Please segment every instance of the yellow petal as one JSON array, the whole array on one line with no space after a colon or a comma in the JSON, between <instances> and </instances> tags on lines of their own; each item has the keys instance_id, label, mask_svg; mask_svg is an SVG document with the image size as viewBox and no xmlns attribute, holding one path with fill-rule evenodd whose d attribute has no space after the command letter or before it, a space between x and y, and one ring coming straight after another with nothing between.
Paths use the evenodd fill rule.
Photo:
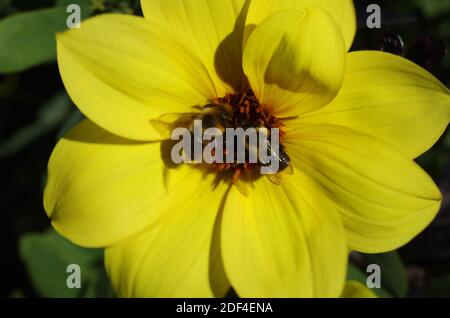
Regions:
<instances>
[{"instance_id":1,"label":"yellow petal","mask_svg":"<svg viewBox=\"0 0 450 318\"><path fill-rule=\"evenodd\" d=\"M74 29L58 35L57 40L58 63L62 79L69 94L80 110L91 120L106 130L123 137L138 140L157 140L161 137L150 124L150 120L157 118L164 113L178 113L190 111L192 106L204 105L208 100L216 95L212 82L204 65L183 46L173 39L165 29L142 18L124 15L113 14L99 16L83 22L83 28Z\"/></svg>"},{"instance_id":2,"label":"yellow petal","mask_svg":"<svg viewBox=\"0 0 450 318\"><path fill-rule=\"evenodd\" d=\"M374 138L339 126L313 125L298 128L287 136L287 150L296 168L309 176L337 206L343 219L347 234L347 240L351 249L362 252L373 253L389 251L399 247L411 240L432 221L439 209L441 201L441 194L431 178L416 164L385 143Z\"/></svg>"},{"instance_id":3,"label":"yellow petal","mask_svg":"<svg viewBox=\"0 0 450 318\"><path fill-rule=\"evenodd\" d=\"M335 209L322 197L317 195L318 190L304 186L296 176L286 176L279 187L264 177L256 182L255 187L246 198L233 186L226 201L222 223L222 246L225 271L233 287L241 297L338 297L343 288L347 261L347 251L341 219Z\"/></svg>"},{"instance_id":4,"label":"yellow petal","mask_svg":"<svg viewBox=\"0 0 450 318\"><path fill-rule=\"evenodd\" d=\"M341 298L377 298L377 297L373 291L371 290L366 286L358 282L354 281L350 281L346 283L344 290L341 296Z\"/></svg>"},{"instance_id":5,"label":"yellow petal","mask_svg":"<svg viewBox=\"0 0 450 318\"><path fill-rule=\"evenodd\" d=\"M215 188L206 182L200 183L195 180L191 179L189 185L183 184L183 191L190 193L189 197L184 196L182 205L175 207L169 211L161 221L146 229L139 235L107 249L105 253L105 262L109 276L115 289L119 296L128 297L224 297L230 286L224 273L220 253L220 242L217 229L216 219L228 186L221 184ZM172 196L172 201L181 200L175 196Z\"/></svg>"},{"instance_id":6,"label":"yellow petal","mask_svg":"<svg viewBox=\"0 0 450 318\"><path fill-rule=\"evenodd\" d=\"M337 94L343 81L346 54L342 36L337 25L328 13L317 7L307 7L303 11L287 10L276 13L260 24L253 32L247 42L244 52L244 70L255 93L266 107L270 109L277 117L286 117L297 116L321 108L330 102Z\"/></svg>"},{"instance_id":7,"label":"yellow petal","mask_svg":"<svg viewBox=\"0 0 450 318\"><path fill-rule=\"evenodd\" d=\"M179 41L185 43L193 49L206 66L214 81L219 97L237 90L241 90L245 82L242 67L242 46L245 23L249 1L244 0L141 0L141 5L146 18L161 25L173 31Z\"/></svg>"},{"instance_id":8,"label":"yellow petal","mask_svg":"<svg viewBox=\"0 0 450 318\"><path fill-rule=\"evenodd\" d=\"M344 36L347 49L350 49L356 32L356 15L353 0L280 0L253 0L250 5L246 23L247 24L246 39L254 27L258 25L269 16L279 11L288 9L301 10L310 5L315 5L320 7L328 12L338 24Z\"/></svg>"},{"instance_id":9,"label":"yellow petal","mask_svg":"<svg viewBox=\"0 0 450 318\"><path fill-rule=\"evenodd\" d=\"M411 158L415 158L429 149L439 138L445 130L450 120L450 91L433 76L425 70L404 58L382 52L371 51L351 52L347 59L347 68L343 86L338 96L333 102L316 112L305 115L301 120L304 124L332 124L345 126L372 135L389 143Z\"/></svg>"},{"instance_id":10,"label":"yellow petal","mask_svg":"<svg viewBox=\"0 0 450 318\"><path fill-rule=\"evenodd\" d=\"M185 166L177 168L165 165L170 160L165 153L171 149L160 143L142 143L130 141L110 134L89 121L84 121L68 133L56 146L50 159L48 167L48 180L44 196L44 207L56 230L72 241L82 246L93 247L109 246L143 229L156 222L167 213L184 206L186 200L196 193L196 186L202 182L208 182L199 170Z\"/></svg>"}]
</instances>

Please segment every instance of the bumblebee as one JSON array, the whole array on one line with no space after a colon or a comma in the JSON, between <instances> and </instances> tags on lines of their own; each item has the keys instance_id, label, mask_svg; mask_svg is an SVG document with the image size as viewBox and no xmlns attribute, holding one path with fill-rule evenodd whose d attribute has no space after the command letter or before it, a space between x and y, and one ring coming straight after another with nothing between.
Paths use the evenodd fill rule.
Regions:
<instances>
[{"instance_id":1,"label":"bumblebee","mask_svg":"<svg viewBox=\"0 0 450 318\"><path fill-rule=\"evenodd\" d=\"M165 114L156 120L152 120L151 123L156 130L161 134L164 139L170 139L173 128L183 127L188 128L194 137L194 121L201 120L203 131L212 128L218 128L223 132L224 138L224 158L231 145L227 145L226 128L254 128L258 131L262 128L270 128L265 126L265 121L259 118L266 118L256 111L250 112L248 108L235 108L225 103L212 104L212 103L200 108L199 107L197 112L177 114ZM260 162L256 163L239 163L218 163L211 165L218 171L232 171L232 182L244 195L248 195L247 182L242 180L243 174L248 174L255 178L259 176L254 172L263 166L267 167ZM279 185L281 182L283 174L293 174L293 170L290 158L286 152L284 146L280 145L278 153L274 151L271 145L270 134L264 140L268 155L277 160L279 169L270 174L264 175L273 183ZM250 146L246 141L245 146L245 157L248 161L250 150ZM258 149L253 149L253 151L258 151Z\"/></svg>"}]
</instances>

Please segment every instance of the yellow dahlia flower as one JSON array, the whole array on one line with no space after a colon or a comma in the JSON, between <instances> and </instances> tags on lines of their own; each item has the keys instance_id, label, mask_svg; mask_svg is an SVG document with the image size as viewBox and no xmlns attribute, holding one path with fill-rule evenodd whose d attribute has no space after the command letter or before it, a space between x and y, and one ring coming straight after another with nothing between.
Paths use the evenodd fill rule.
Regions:
<instances>
[{"instance_id":1,"label":"yellow dahlia flower","mask_svg":"<svg viewBox=\"0 0 450 318\"><path fill-rule=\"evenodd\" d=\"M231 285L241 297L338 297L343 293L349 249L367 253L389 251L407 243L432 221L440 207L441 195L433 181L413 160L432 146L446 129L450 118L450 91L427 71L400 57L381 52L367 51L347 53L357 30L353 1L344 0L141 0L145 18L114 14L95 17L83 23L81 28L57 35L58 66L66 89L77 106L88 118L69 132L56 146L50 160L44 205L55 229L72 241L85 247L106 247L105 264L114 288L120 296L157 297L203 297L224 296ZM170 146L151 122L167 114L183 114L223 101L242 98L245 92L253 92L257 105L283 128L283 146L294 171L276 184L264 177L241 181L248 183L248 194L242 193L230 178L221 177L218 170L188 165L175 165L167 156Z\"/></svg>"}]
</instances>

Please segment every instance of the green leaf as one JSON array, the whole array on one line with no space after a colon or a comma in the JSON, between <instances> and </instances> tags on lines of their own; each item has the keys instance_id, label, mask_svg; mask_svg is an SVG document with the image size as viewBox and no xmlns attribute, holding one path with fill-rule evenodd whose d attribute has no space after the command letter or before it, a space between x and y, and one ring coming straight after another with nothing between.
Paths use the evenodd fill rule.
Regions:
<instances>
[{"instance_id":1,"label":"green leaf","mask_svg":"<svg viewBox=\"0 0 450 318\"><path fill-rule=\"evenodd\" d=\"M391 253L375 254L365 254L364 256L366 260L369 264L378 264L381 268L381 279L382 287L397 297L406 297L408 292L408 285L406 271L404 267L403 263L397 252L389 252Z\"/></svg>"},{"instance_id":2,"label":"green leaf","mask_svg":"<svg viewBox=\"0 0 450 318\"><path fill-rule=\"evenodd\" d=\"M82 6L86 6L88 7L92 5L92 1L94 0L56 0L55 2L55 6L62 6L66 7L71 4L78 4L81 8Z\"/></svg>"},{"instance_id":3,"label":"green leaf","mask_svg":"<svg viewBox=\"0 0 450 318\"><path fill-rule=\"evenodd\" d=\"M367 284L366 279L367 281L367 277L366 274L361 271L358 267L351 263L349 263L348 268L347 277L347 281L354 281L359 282L365 285ZM383 298L391 298L393 297L386 289L382 288L378 289L372 289L372 290L378 297Z\"/></svg>"},{"instance_id":4,"label":"green leaf","mask_svg":"<svg viewBox=\"0 0 450 318\"><path fill-rule=\"evenodd\" d=\"M414 0L414 4L418 7L429 17L435 17L441 15L445 15L445 14L450 12L450 3L449 1L437 0Z\"/></svg>"},{"instance_id":5,"label":"green leaf","mask_svg":"<svg viewBox=\"0 0 450 318\"><path fill-rule=\"evenodd\" d=\"M22 71L32 66L51 61L55 58L55 33L66 29L65 20L66 13L64 8L54 8L22 13L8 17L0 22L0 72L7 73Z\"/></svg>"},{"instance_id":6,"label":"green leaf","mask_svg":"<svg viewBox=\"0 0 450 318\"><path fill-rule=\"evenodd\" d=\"M11 73L23 71L33 66L53 61L56 56L56 46L55 33L67 30L66 21L69 15L66 11L66 7L62 6L54 8L45 9L12 15L0 21L0 73ZM91 12L90 6L82 6L81 10L82 18L89 16Z\"/></svg>"},{"instance_id":7,"label":"green leaf","mask_svg":"<svg viewBox=\"0 0 450 318\"><path fill-rule=\"evenodd\" d=\"M355 281L360 282L364 284L366 284L366 280L367 278L365 274L357 267L353 264L351 263L350 262L348 266L347 281Z\"/></svg>"},{"instance_id":8,"label":"green leaf","mask_svg":"<svg viewBox=\"0 0 450 318\"><path fill-rule=\"evenodd\" d=\"M53 230L40 234L26 234L20 239L19 246L20 257L25 264L32 283L39 295L43 297L54 297L69 298L87 296L98 296L98 287L99 281L105 277L102 260L103 254L102 250L86 249L77 246L62 237ZM70 264L76 264L80 266L81 272L81 289L69 289L65 283L69 274L65 271Z\"/></svg>"}]
</instances>

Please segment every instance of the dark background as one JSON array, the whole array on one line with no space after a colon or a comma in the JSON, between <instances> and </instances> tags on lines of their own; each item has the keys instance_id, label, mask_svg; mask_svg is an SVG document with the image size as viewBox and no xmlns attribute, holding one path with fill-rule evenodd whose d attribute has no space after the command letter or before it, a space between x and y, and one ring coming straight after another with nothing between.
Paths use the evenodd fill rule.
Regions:
<instances>
[{"instance_id":1,"label":"dark background","mask_svg":"<svg viewBox=\"0 0 450 318\"><path fill-rule=\"evenodd\" d=\"M49 223L42 206L42 196L48 158L60 135L83 117L65 95L54 58L52 55L48 60L16 71L2 71L0 62L0 174L1 178L0 205L0 272L1 278L0 297L49 297L54 296L77 297L110 297L111 293L103 272L101 251L87 251L72 245L49 230ZM446 133L440 142L429 152L418 160L439 185L445 197L444 207L435 221L425 232L397 252L371 256L358 254L351 254L352 265L349 271L349 278L364 281L364 265L375 262L381 264L383 269L383 290L377 294L388 297L450 297L450 134ZM438 78L448 86L450 85L450 56L438 59L443 52L441 40L449 41L450 37L450 0L387 1L356 1L360 25L353 49L381 49L388 39L386 29L400 35L405 43L405 53L419 63L425 63ZM86 288L69 294L51 278L55 275L64 279L64 269L52 268L68 260L60 257L67 252L74 258L86 255L89 277ZM0 0L0 29L5 18L16 14L78 1L58 1ZM377 3L382 7L383 30L370 30L365 27L366 7L370 3ZM104 0L105 7L89 12L95 14L104 11L139 12L138 1ZM2 41L0 32L0 59L7 54L14 54L8 42ZM433 36L422 36L429 31Z\"/></svg>"}]
</instances>

